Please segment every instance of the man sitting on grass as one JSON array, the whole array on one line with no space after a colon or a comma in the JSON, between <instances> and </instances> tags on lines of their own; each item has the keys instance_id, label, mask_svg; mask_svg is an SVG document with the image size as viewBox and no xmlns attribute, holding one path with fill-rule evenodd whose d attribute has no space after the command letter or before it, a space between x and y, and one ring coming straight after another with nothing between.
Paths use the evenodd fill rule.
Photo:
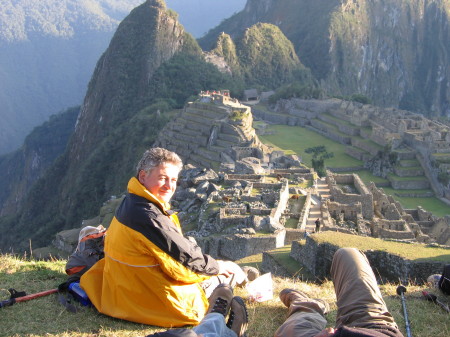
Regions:
<instances>
[{"instance_id":1,"label":"man sitting on grass","mask_svg":"<svg viewBox=\"0 0 450 337\"><path fill-rule=\"evenodd\" d=\"M238 265L230 261L217 260L204 253L197 244L184 236L176 214L170 208L170 201L176 189L178 176L182 168L182 162L177 154L162 148L152 148L145 152L137 167L136 175L129 180L127 194L116 212L106 233L104 251L105 257L99 261L81 277L80 286L85 290L96 309L102 313L114 317L145 324L167 327L174 327L199 324L208 308L208 297L220 283L243 284L246 280L246 275Z\"/></svg>"},{"instance_id":2,"label":"man sitting on grass","mask_svg":"<svg viewBox=\"0 0 450 337\"><path fill-rule=\"evenodd\" d=\"M327 322L324 316L329 310L328 304L322 300L309 298L305 293L291 289L285 289L280 292L280 300L289 308L288 317L275 333L275 337L399 337L403 337L387 308L377 284L375 276L365 255L360 251L354 248L341 248L334 255L331 269L331 273L337 298L337 314L335 328L325 328Z\"/></svg>"}]
</instances>

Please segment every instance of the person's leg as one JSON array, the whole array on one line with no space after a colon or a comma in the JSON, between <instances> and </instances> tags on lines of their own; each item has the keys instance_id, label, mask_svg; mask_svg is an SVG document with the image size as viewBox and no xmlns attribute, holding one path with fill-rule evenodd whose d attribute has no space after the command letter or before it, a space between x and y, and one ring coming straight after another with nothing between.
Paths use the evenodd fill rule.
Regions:
<instances>
[{"instance_id":1,"label":"person's leg","mask_svg":"<svg viewBox=\"0 0 450 337\"><path fill-rule=\"evenodd\" d=\"M199 325L198 325L192 329L198 335L204 337L237 337L236 333L234 332L226 326L225 319L223 315L219 313L208 313L202 320Z\"/></svg>"},{"instance_id":2,"label":"person's leg","mask_svg":"<svg viewBox=\"0 0 450 337\"><path fill-rule=\"evenodd\" d=\"M375 276L365 255L360 251L354 248L341 248L334 255L331 269L331 273L334 284L337 300L337 308L336 329L344 325L358 327L369 327L375 324L382 324L398 328L392 316L388 311L377 284Z\"/></svg>"},{"instance_id":3,"label":"person's leg","mask_svg":"<svg viewBox=\"0 0 450 337\"><path fill-rule=\"evenodd\" d=\"M290 289L284 289L280 294L280 298L285 305L289 308L288 317L284 323L279 327L275 333L274 337L313 337L325 328L327 321L323 316L328 310L328 306L325 302L318 300L309 298L306 294Z\"/></svg>"}]
</instances>

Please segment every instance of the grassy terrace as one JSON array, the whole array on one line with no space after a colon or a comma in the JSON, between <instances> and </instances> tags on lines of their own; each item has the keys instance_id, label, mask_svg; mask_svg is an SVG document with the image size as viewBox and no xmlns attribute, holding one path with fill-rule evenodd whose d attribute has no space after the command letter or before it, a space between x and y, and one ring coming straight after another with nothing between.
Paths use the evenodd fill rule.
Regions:
<instances>
[{"instance_id":1,"label":"grassy terrace","mask_svg":"<svg viewBox=\"0 0 450 337\"><path fill-rule=\"evenodd\" d=\"M431 247L420 244L413 244L396 242L379 239L376 238L366 237L362 241L360 236L341 233L329 232L324 232L313 237L320 243L328 242L339 247L354 247L363 250L374 250L385 251L413 261L435 261L446 262L450 261L450 249Z\"/></svg>"},{"instance_id":2,"label":"grassy terrace","mask_svg":"<svg viewBox=\"0 0 450 337\"><path fill-rule=\"evenodd\" d=\"M360 136L353 136L352 138L358 139L361 142L366 144L371 147L376 148L378 150L383 150L383 146L380 145L369 139L365 139Z\"/></svg>"},{"instance_id":3,"label":"grassy terrace","mask_svg":"<svg viewBox=\"0 0 450 337\"><path fill-rule=\"evenodd\" d=\"M420 166L419 161L415 159L413 160L400 160L399 162L401 166L406 167L415 167Z\"/></svg>"},{"instance_id":4,"label":"grassy terrace","mask_svg":"<svg viewBox=\"0 0 450 337\"><path fill-rule=\"evenodd\" d=\"M281 125L268 125L267 129L274 134L263 135L258 137L266 144L271 145L276 149L282 150L287 154L296 154L302 157L302 162L309 166L311 162L311 155L304 152L305 148L314 147L320 145L324 145L328 151L334 153L334 157L326 161L327 167L350 167L362 165L362 161L356 159L345 153L345 146L329 139L311 130L301 127Z\"/></svg>"},{"instance_id":5,"label":"grassy terrace","mask_svg":"<svg viewBox=\"0 0 450 337\"><path fill-rule=\"evenodd\" d=\"M392 174L388 174L388 177L393 180L398 181L423 181L428 179L424 176L418 176L406 177L402 177Z\"/></svg>"},{"instance_id":6,"label":"grassy terrace","mask_svg":"<svg viewBox=\"0 0 450 337\"><path fill-rule=\"evenodd\" d=\"M343 137L349 137L349 135L339 130L337 126L329 123L320 119L316 119L314 120L321 124L325 127L332 130L332 132Z\"/></svg>"},{"instance_id":7,"label":"grassy terrace","mask_svg":"<svg viewBox=\"0 0 450 337\"><path fill-rule=\"evenodd\" d=\"M352 157L345 153L345 146L339 143L333 141L311 130L301 127L281 125L266 125L267 130L272 134L263 135L258 137L266 144L272 146L276 149L282 150L287 154L296 154L302 157L303 164L310 165L311 161L311 155L304 152L305 148L321 145L326 146L327 150L334 153L334 157L326 161L327 167L352 167L362 165L362 162ZM446 204L437 198L423 198L401 197L396 195L397 192L401 193L404 190L395 190L391 188L382 187L387 194L392 195L395 199L402 203L403 207L409 209L415 209L418 205L438 216L443 216L450 213L450 206ZM357 173L367 185L371 180L375 183L383 183L390 182L386 179L375 176L367 170L362 170L354 172L348 171L344 173ZM409 177L401 178L394 175L394 179L400 179L410 180L417 179L421 180L424 177L413 178Z\"/></svg>"},{"instance_id":8,"label":"grassy terrace","mask_svg":"<svg viewBox=\"0 0 450 337\"><path fill-rule=\"evenodd\" d=\"M383 187L383 189L386 193L391 195L402 204L403 207L407 209L415 209L419 206L421 206L426 210L433 213L436 216L444 216L450 214L450 206L445 203L439 199L435 197L418 198L410 197L402 197L395 194L399 191L387 187Z\"/></svg>"},{"instance_id":9,"label":"grassy terrace","mask_svg":"<svg viewBox=\"0 0 450 337\"><path fill-rule=\"evenodd\" d=\"M423 168L419 165L415 166L410 166L406 167L402 166L397 166L396 169L400 171L406 172L415 170L420 169L421 169Z\"/></svg>"},{"instance_id":10,"label":"grassy terrace","mask_svg":"<svg viewBox=\"0 0 450 337\"><path fill-rule=\"evenodd\" d=\"M354 128L358 128L355 125L345 120L341 119L338 118L328 113L326 113L326 116L330 119L336 122L336 124L346 125Z\"/></svg>"}]
</instances>

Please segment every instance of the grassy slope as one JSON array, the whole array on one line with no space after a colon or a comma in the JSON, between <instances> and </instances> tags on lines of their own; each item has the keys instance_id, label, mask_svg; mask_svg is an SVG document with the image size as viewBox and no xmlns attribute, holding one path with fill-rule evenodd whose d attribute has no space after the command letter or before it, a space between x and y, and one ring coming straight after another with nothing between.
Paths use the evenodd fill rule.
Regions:
<instances>
[{"instance_id":1,"label":"grassy slope","mask_svg":"<svg viewBox=\"0 0 450 337\"><path fill-rule=\"evenodd\" d=\"M301 156L303 162L307 165L311 165L311 154L305 153L304 150L308 148L323 145L327 148L328 151L334 153L334 157L325 161L328 167L349 167L362 165L362 162L350 156L345 153L345 148L343 145L324 137L317 133L306 128L300 127L281 125L271 125L267 127L269 131L273 131L275 133L259 136L262 141L284 151L288 154L296 154Z\"/></svg>"},{"instance_id":2,"label":"grassy slope","mask_svg":"<svg viewBox=\"0 0 450 337\"><path fill-rule=\"evenodd\" d=\"M99 314L93 309L84 308L76 313L71 313L67 311L58 303L56 294L41 298L16 304L10 307L2 308L0 318L1 336L25 336L42 337L46 336L61 337L91 337L95 336L116 337L141 337L164 329L115 319ZM281 278L273 276L274 299L263 303L247 303L250 321L249 328L249 336L256 337L265 337L272 336L280 324L284 321L287 311L278 298L278 293L284 288L293 288L306 292L312 297L322 298L331 304L331 311L327 316L328 326L332 326L336 316L335 297L332 282L328 281L321 285L287 278ZM66 261L40 262L19 260L8 255L1 255L0 260L0 299L8 299L7 288L12 287L32 293L54 288L66 279L63 270ZM447 314L431 303L422 300L420 292L423 288L410 283L406 295L409 315L414 335L424 337L439 337L450 336L450 321ZM406 337L402 315L401 301L395 292L397 284L389 284L380 286L389 309ZM251 264L259 266L261 262L261 254L243 259L241 264ZM246 290L237 288L234 293L247 298ZM291 268L295 268L295 263L291 258ZM435 292L443 300L449 300L442 298L439 293Z\"/></svg>"},{"instance_id":3,"label":"grassy slope","mask_svg":"<svg viewBox=\"0 0 450 337\"><path fill-rule=\"evenodd\" d=\"M333 141L311 130L301 127L281 125L267 125L266 128L269 134L258 136L265 144L274 146L276 149L280 149L289 154L296 154L301 156L304 164L310 165L311 161L311 155L304 152L306 148L320 145L324 145L328 151L334 153L334 157L325 161L327 167L349 167L362 165L362 162L346 154L344 145ZM414 209L419 205L428 211L430 211L437 216L444 216L450 214L450 206L435 197L427 198L422 198L400 197L395 194L395 190L391 188L384 188L385 192L392 195L397 200L407 209ZM368 170L357 171L363 181L367 183L370 181L376 182L384 182L388 180L382 178L373 176Z\"/></svg>"}]
</instances>

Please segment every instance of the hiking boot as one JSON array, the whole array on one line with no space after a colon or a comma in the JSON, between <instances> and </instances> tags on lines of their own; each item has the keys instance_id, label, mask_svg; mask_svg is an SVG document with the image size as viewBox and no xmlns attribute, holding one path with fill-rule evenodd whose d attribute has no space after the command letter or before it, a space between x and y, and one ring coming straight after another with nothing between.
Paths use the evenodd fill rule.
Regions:
<instances>
[{"instance_id":1,"label":"hiking boot","mask_svg":"<svg viewBox=\"0 0 450 337\"><path fill-rule=\"evenodd\" d=\"M282 302L285 306L289 308L292 301L296 300L300 300L304 302L313 302L317 304L322 311L324 315L329 312L329 306L327 302L323 300L319 299L315 299L311 298L305 293L297 290L287 288L285 289L284 289L280 292L279 297Z\"/></svg>"},{"instance_id":2,"label":"hiking boot","mask_svg":"<svg viewBox=\"0 0 450 337\"><path fill-rule=\"evenodd\" d=\"M256 268L249 266L243 266L242 269L247 276L248 281L252 281L256 279L256 278L260 276L260 272Z\"/></svg>"},{"instance_id":3,"label":"hiking boot","mask_svg":"<svg viewBox=\"0 0 450 337\"><path fill-rule=\"evenodd\" d=\"M246 306L243 299L238 296L232 298L230 315L226 325L230 329L235 332L238 337L246 336L246 332L248 324L248 315L247 311Z\"/></svg>"},{"instance_id":4,"label":"hiking boot","mask_svg":"<svg viewBox=\"0 0 450 337\"><path fill-rule=\"evenodd\" d=\"M208 310L205 315L211 313L219 313L226 317L230 309L232 299L233 295L233 291L230 285L224 283L220 283L214 290L209 298L209 306Z\"/></svg>"}]
</instances>

